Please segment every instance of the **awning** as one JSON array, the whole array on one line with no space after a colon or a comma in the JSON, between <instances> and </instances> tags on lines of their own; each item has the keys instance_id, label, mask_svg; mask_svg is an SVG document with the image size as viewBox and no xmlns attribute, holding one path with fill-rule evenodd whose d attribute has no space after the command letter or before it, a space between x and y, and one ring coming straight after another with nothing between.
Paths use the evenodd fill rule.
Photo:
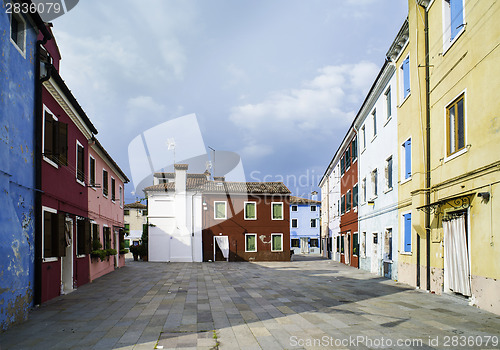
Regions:
<instances>
[{"instance_id":1,"label":"awning","mask_svg":"<svg viewBox=\"0 0 500 350\"><path fill-rule=\"evenodd\" d=\"M455 210L464 210L469 208L471 204L472 199L470 198L475 194L473 193L471 194L451 197L445 198L423 206L417 207L417 209L426 213L438 215L442 213L443 206L449 206Z\"/></svg>"}]
</instances>

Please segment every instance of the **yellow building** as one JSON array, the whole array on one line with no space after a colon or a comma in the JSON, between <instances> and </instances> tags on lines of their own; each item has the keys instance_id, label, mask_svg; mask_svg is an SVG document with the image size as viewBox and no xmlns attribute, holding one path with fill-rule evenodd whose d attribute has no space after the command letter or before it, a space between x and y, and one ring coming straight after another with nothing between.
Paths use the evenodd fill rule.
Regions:
<instances>
[{"instance_id":1,"label":"yellow building","mask_svg":"<svg viewBox=\"0 0 500 350\"><path fill-rule=\"evenodd\" d=\"M398 138L402 148L400 154L399 198L400 229L399 280L436 293L452 293L469 299L470 303L500 315L500 248L499 235L500 207L494 196L499 193L500 173L500 105L499 95L500 63L500 2L493 0L409 0L408 25L408 41L394 59L401 88L398 103ZM406 167L407 158L411 161L410 167Z\"/></svg>"}]
</instances>

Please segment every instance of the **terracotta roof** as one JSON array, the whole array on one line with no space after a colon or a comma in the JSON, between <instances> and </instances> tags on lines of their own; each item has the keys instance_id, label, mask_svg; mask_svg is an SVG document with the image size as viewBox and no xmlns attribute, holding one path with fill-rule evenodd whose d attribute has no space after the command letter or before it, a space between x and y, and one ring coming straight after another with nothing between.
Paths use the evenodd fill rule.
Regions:
<instances>
[{"instance_id":1,"label":"terracotta roof","mask_svg":"<svg viewBox=\"0 0 500 350\"><path fill-rule=\"evenodd\" d=\"M138 201L135 201L137 202L126 204L125 203L124 208L145 209L147 209L147 205L143 204Z\"/></svg>"},{"instance_id":2,"label":"terracotta roof","mask_svg":"<svg viewBox=\"0 0 500 350\"><path fill-rule=\"evenodd\" d=\"M203 177L193 176L188 176L186 180L186 189L188 190L201 189L205 182L207 182L206 177L202 173ZM147 187L143 191L175 191L175 182L170 182L168 183L163 183ZM200 175L199 173L195 175Z\"/></svg>"},{"instance_id":3,"label":"terracotta roof","mask_svg":"<svg viewBox=\"0 0 500 350\"><path fill-rule=\"evenodd\" d=\"M174 164L174 168L178 170L187 170L188 168L188 164Z\"/></svg>"},{"instance_id":4,"label":"terracotta roof","mask_svg":"<svg viewBox=\"0 0 500 350\"><path fill-rule=\"evenodd\" d=\"M155 178L173 178L175 177L175 173L173 172L155 172L154 175ZM208 176L205 174L196 174L198 173L190 174L188 172L187 177L188 178L205 178Z\"/></svg>"},{"instance_id":5,"label":"terracotta roof","mask_svg":"<svg viewBox=\"0 0 500 350\"><path fill-rule=\"evenodd\" d=\"M243 193L266 194L291 194L290 190L281 182L214 182L211 181L206 183L204 187L204 192L222 193L226 192L231 193Z\"/></svg>"},{"instance_id":6,"label":"terracotta roof","mask_svg":"<svg viewBox=\"0 0 500 350\"><path fill-rule=\"evenodd\" d=\"M320 201L309 199L294 196L290 196L290 204L313 204L320 205L321 203Z\"/></svg>"}]
</instances>

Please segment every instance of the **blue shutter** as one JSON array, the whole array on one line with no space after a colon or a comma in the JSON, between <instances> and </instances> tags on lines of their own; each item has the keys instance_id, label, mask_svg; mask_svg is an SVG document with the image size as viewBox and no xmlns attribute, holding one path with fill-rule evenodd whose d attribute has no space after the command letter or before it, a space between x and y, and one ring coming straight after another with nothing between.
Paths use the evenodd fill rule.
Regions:
<instances>
[{"instance_id":1,"label":"blue shutter","mask_svg":"<svg viewBox=\"0 0 500 350\"><path fill-rule=\"evenodd\" d=\"M402 65L403 71L403 86L404 90L403 94L404 98L406 98L410 92L410 72L409 61L409 57L403 61L403 67Z\"/></svg>"},{"instance_id":2,"label":"blue shutter","mask_svg":"<svg viewBox=\"0 0 500 350\"><path fill-rule=\"evenodd\" d=\"M451 38L449 39L453 40L460 31L462 27L463 23L463 0L450 0L450 4L451 26Z\"/></svg>"},{"instance_id":3,"label":"blue shutter","mask_svg":"<svg viewBox=\"0 0 500 350\"><path fill-rule=\"evenodd\" d=\"M405 179L410 178L412 174L411 167L411 140L409 140L405 142Z\"/></svg>"},{"instance_id":4,"label":"blue shutter","mask_svg":"<svg viewBox=\"0 0 500 350\"><path fill-rule=\"evenodd\" d=\"M404 217L404 252L411 252L411 214L405 214Z\"/></svg>"}]
</instances>

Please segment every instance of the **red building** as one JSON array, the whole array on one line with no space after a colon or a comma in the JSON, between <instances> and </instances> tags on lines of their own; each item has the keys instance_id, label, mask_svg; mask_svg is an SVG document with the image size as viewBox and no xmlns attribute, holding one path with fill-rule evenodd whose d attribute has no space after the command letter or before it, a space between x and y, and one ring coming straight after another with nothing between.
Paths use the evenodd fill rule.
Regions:
<instances>
[{"instance_id":1,"label":"red building","mask_svg":"<svg viewBox=\"0 0 500 350\"><path fill-rule=\"evenodd\" d=\"M289 203L290 191L282 182L227 182L222 178L215 178L214 180L206 183L203 192L202 205L203 209L202 218L204 228L202 233L203 247L203 261L290 261L290 236Z\"/></svg>"},{"instance_id":2,"label":"red building","mask_svg":"<svg viewBox=\"0 0 500 350\"><path fill-rule=\"evenodd\" d=\"M341 174L341 197L340 210L341 214L340 225L340 236L339 245L340 243L341 262L354 267L358 267L359 263L358 259L359 249L358 218L357 208L358 202L358 179L357 148L356 133L352 127L348 133L343 142L340 149L341 158L340 162Z\"/></svg>"}]
</instances>

